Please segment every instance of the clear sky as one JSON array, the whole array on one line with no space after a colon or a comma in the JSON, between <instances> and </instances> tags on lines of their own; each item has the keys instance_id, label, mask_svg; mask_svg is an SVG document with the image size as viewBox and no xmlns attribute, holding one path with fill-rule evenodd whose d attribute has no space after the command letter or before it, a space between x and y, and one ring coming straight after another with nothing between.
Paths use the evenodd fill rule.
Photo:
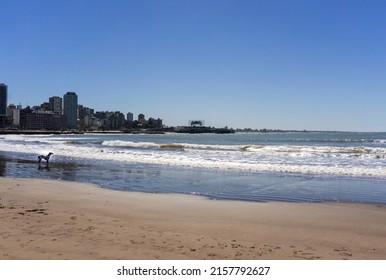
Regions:
<instances>
[{"instance_id":1,"label":"clear sky","mask_svg":"<svg viewBox=\"0 0 386 280\"><path fill-rule=\"evenodd\" d=\"M80 104L101 111L113 111L130 112L163 119L165 125L185 125L192 119L205 120L206 125L220 127L290 129L364 131L386 131L386 1L365 0L125 0L0 0L0 82L8 85L9 102L26 106L40 105L52 96L62 96L68 91L76 91Z\"/></svg>"}]
</instances>

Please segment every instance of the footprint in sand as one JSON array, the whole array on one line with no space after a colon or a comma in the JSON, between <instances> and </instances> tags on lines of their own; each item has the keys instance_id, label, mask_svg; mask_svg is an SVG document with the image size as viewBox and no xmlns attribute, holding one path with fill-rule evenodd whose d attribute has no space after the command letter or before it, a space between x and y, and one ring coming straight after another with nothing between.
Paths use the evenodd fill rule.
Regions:
<instances>
[{"instance_id":1,"label":"footprint in sand","mask_svg":"<svg viewBox=\"0 0 386 280\"><path fill-rule=\"evenodd\" d=\"M294 250L293 253L294 254L293 257L302 259L311 260L317 259L321 259L321 257L313 254L315 253L312 252L317 251L313 248L309 246L302 250ZM289 246L292 248L296 248L296 246Z\"/></svg>"},{"instance_id":2,"label":"footprint in sand","mask_svg":"<svg viewBox=\"0 0 386 280\"><path fill-rule=\"evenodd\" d=\"M334 249L335 252L338 252L339 255L343 257L352 257L353 255L351 251L344 247L340 247L342 248Z\"/></svg>"}]
</instances>

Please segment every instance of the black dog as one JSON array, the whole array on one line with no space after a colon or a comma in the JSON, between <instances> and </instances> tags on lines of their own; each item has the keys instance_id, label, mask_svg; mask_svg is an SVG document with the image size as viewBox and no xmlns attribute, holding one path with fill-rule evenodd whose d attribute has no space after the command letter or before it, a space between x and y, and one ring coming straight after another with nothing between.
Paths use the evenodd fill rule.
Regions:
<instances>
[{"instance_id":1,"label":"black dog","mask_svg":"<svg viewBox=\"0 0 386 280\"><path fill-rule=\"evenodd\" d=\"M38 163L40 164L43 158L47 163L47 165L48 165L50 157L52 157L50 156L54 154L51 152L46 156L42 155L39 155L38 158Z\"/></svg>"}]
</instances>

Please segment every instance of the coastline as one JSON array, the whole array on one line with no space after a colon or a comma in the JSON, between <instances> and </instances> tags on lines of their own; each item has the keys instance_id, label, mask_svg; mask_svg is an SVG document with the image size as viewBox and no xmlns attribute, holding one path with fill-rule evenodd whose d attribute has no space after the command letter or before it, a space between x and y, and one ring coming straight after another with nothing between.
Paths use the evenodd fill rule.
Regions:
<instances>
[{"instance_id":1,"label":"coastline","mask_svg":"<svg viewBox=\"0 0 386 280\"><path fill-rule=\"evenodd\" d=\"M313 133L317 132L332 133L345 133L348 131L310 130L292 130L270 129L233 129L223 128L201 127L166 127L164 128L142 128L130 129L108 130L35 130L13 129L0 129L0 135L55 135L88 134L164 134L168 133L189 134L213 133L218 134L249 133L273 134L288 133ZM359 131L353 131L350 133L364 133ZM375 133L383 133L381 132L372 132Z\"/></svg>"},{"instance_id":2,"label":"coastline","mask_svg":"<svg viewBox=\"0 0 386 280\"><path fill-rule=\"evenodd\" d=\"M386 205L337 203L288 203L280 202L258 203L234 201L216 201L200 197L169 194L152 194L125 192L104 189L91 184L63 181L32 179L17 179L0 177L0 217L2 228L0 235L0 259L193 259L280 259L287 260L310 259L329 259L367 260L386 259Z\"/></svg>"}]
</instances>

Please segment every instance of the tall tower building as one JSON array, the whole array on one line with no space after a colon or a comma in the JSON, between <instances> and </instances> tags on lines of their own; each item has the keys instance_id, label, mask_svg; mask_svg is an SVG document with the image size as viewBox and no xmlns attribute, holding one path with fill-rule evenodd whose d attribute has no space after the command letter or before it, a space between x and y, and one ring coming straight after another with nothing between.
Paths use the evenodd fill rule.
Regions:
<instances>
[{"instance_id":1,"label":"tall tower building","mask_svg":"<svg viewBox=\"0 0 386 280\"><path fill-rule=\"evenodd\" d=\"M67 127L70 129L75 129L77 128L78 110L78 98L75 92L68 92L64 95L63 100L63 113L67 118Z\"/></svg>"},{"instance_id":2,"label":"tall tower building","mask_svg":"<svg viewBox=\"0 0 386 280\"><path fill-rule=\"evenodd\" d=\"M141 122L145 122L145 115L143 114L139 114L138 117L138 122L143 123Z\"/></svg>"},{"instance_id":3,"label":"tall tower building","mask_svg":"<svg viewBox=\"0 0 386 280\"><path fill-rule=\"evenodd\" d=\"M57 96L54 96L49 98L49 110L50 110L55 113L60 114L62 113L62 98Z\"/></svg>"},{"instance_id":4,"label":"tall tower building","mask_svg":"<svg viewBox=\"0 0 386 280\"><path fill-rule=\"evenodd\" d=\"M134 121L134 118L133 113L129 112L128 114L127 112L127 121L132 122Z\"/></svg>"},{"instance_id":5,"label":"tall tower building","mask_svg":"<svg viewBox=\"0 0 386 280\"><path fill-rule=\"evenodd\" d=\"M7 85L0 83L0 116L6 116L7 114Z\"/></svg>"}]
</instances>

